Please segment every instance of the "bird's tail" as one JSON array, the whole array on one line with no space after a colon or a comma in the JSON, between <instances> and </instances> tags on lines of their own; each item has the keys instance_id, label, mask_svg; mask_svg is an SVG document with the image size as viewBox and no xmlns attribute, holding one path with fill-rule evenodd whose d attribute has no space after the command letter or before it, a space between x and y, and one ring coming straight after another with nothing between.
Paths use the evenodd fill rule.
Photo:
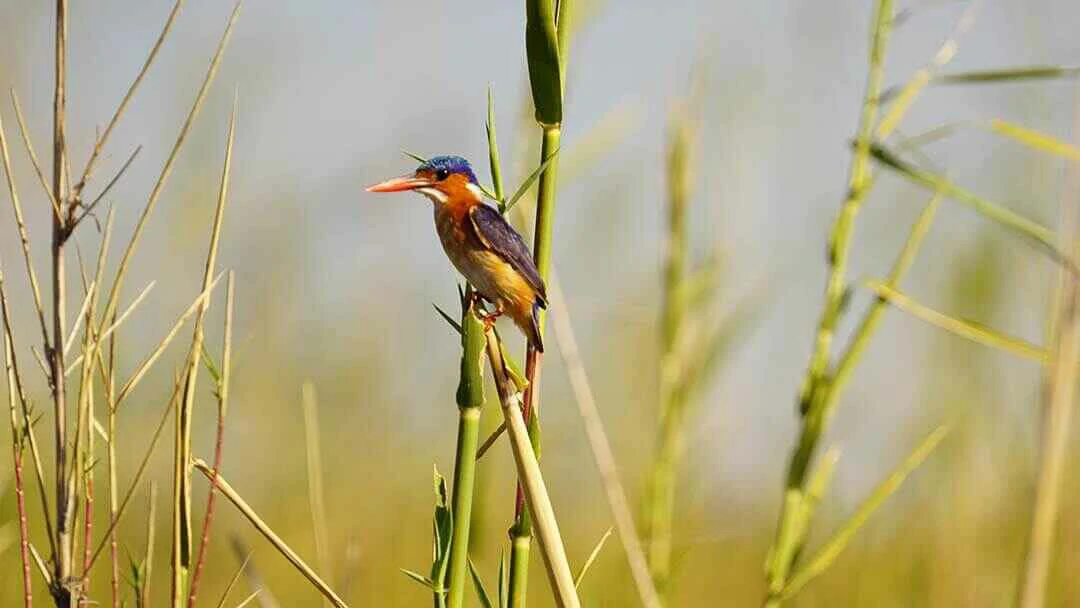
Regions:
<instances>
[{"instance_id":1,"label":"bird's tail","mask_svg":"<svg viewBox=\"0 0 1080 608\"><path fill-rule=\"evenodd\" d=\"M538 352L543 353L544 349L540 325L540 310L544 307L541 300L537 299L532 306L529 322L529 326L527 330L527 338L530 345Z\"/></svg>"}]
</instances>

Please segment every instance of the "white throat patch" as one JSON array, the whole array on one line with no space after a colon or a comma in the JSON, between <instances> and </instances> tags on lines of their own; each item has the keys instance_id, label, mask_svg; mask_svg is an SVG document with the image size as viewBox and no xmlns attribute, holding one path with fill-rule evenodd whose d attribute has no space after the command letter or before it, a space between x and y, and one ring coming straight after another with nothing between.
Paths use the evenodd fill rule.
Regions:
<instances>
[{"instance_id":1,"label":"white throat patch","mask_svg":"<svg viewBox=\"0 0 1080 608\"><path fill-rule=\"evenodd\" d=\"M448 202L448 199L445 194L434 188L423 187L416 190L416 191L424 195L437 204L444 204Z\"/></svg>"}]
</instances>

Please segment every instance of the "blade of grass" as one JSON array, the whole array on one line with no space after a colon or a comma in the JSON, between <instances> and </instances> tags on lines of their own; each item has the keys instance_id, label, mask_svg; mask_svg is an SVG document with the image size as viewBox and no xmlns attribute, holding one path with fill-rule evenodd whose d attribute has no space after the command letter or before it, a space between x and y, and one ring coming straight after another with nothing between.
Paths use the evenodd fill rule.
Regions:
<instances>
[{"instance_id":1,"label":"blade of grass","mask_svg":"<svg viewBox=\"0 0 1080 608\"><path fill-rule=\"evenodd\" d=\"M493 187L493 193L496 199L501 202L504 196L501 172L501 167L497 143L494 104L492 87L489 85L487 92L487 119L485 125L488 140L489 162Z\"/></svg>"},{"instance_id":2,"label":"blade of grass","mask_svg":"<svg viewBox=\"0 0 1080 608\"><path fill-rule=\"evenodd\" d=\"M1020 339L1006 335L984 326L952 317L937 311L880 282L870 281L865 284L878 296L897 308L921 320L960 337L1027 359L1043 362L1047 361L1048 356L1045 350Z\"/></svg>"},{"instance_id":3,"label":"blade of grass","mask_svg":"<svg viewBox=\"0 0 1080 608\"><path fill-rule=\"evenodd\" d=\"M826 418L830 417L834 407L867 347L871 337L879 326L888 302L882 298L877 298L868 308L835 367L832 379L821 397L822 403L821 407ZM932 224L943 197L939 193L935 193L924 207L912 227L901 251L895 260L884 285L894 290L910 268L927 232Z\"/></svg>"},{"instance_id":4,"label":"blade of grass","mask_svg":"<svg viewBox=\"0 0 1080 608\"><path fill-rule=\"evenodd\" d=\"M247 566L243 570L244 575L253 591L259 591L258 597L261 608L279 608L279 603L264 582L256 566L255 560L251 557L252 553L238 536L234 534L230 538L233 551L238 560L248 560Z\"/></svg>"},{"instance_id":5,"label":"blade of grass","mask_svg":"<svg viewBox=\"0 0 1080 608\"><path fill-rule=\"evenodd\" d=\"M540 164L519 186L513 195L507 200L501 209L501 213L505 214L509 212L517 203L529 190L536 181L548 168L556 158L559 152L558 146L552 151L546 155Z\"/></svg>"},{"instance_id":6,"label":"blade of grass","mask_svg":"<svg viewBox=\"0 0 1080 608\"><path fill-rule=\"evenodd\" d=\"M1041 151L1073 161L1080 161L1080 148L1043 133L1030 129L999 119L995 119L989 122L989 129L993 132L1017 141L1026 146L1036 150Z\"/></svg>"},{"instance_id":7,"label":"blade of grass","mask_svg":"<svg viewBox=\"0 0 1080 608\"><path fill-rule=\"evenodd\" d=\"M425 157L418 155L406 150L402 150L402 153L406 156L416 161L421 164L428 162Z\"/></svg>"},{"instance_id":8,"label":"blade of grass","mask_svg":"<svg viewBox=\"0 0 1080 608\"><path fill-rule=\"evenodd\" d=\"M243 608L252 602L258 597L262 590L260 589L252 592L243 600L237 605L237 608Z\"/></svg>"},{"instance_id":9,"label":"blade of grass","mask_svg":"<svg viewBox=\"0 0 1080 608\"><path fill-rule=\"evenodd\" d=\"M872 157L880 163L912 181L965 205L1007 229L1036 243L1055 261L1064 265L1077 274L1075 264L1057 247L1054 232L1039 224L956 185L946 178L915 167L905 162L882 146L874 145L871 151Z\"/></svg>"},{"instance_id":10,"label":"blade of grass","mask_svg":"<svg viewBox=\"0 0 1080 608\"><path fill-rule=\"evenodd\" d=\"M152 280L137 296L127 308L121 313L119 317L114 316L110 322L109 326L102 332L98 338L98 343L113 337L115 332L119 327L145 298L157 283ZM70 375L77 367L83 363L83 357L81 354L68 365L65 375Z\"/></svg>"},{"instance_id":11,"label":"blade of grass","mask_svg":"<svg viewBox=\"0 0 1080 608\"><path fill-rule=\"evenodd\" d=\"M178 318L171 329L152 351L141 362L131 376L118 392L116 400L118 407L128 395L134 389L179 332L182 327L191 316L195 314L204 301L208 299L224 273L221 273L215 278L206 291L202 292L184 312Z\"/></svg>"},{"instance_id":12,"label":"blade of grass","mask_svg":"<svg viewBox=\"0 0 1080 608\"><path fill-rule=\"evenodd\" d=\"M175 447L173 500L174 504L173 539L173 607L179 608L187 597L192 565L191 475L190 471L192 422L197 382L203 348L205 315L209 306L209 299L203 299L197 307L193 324L192 342L189 351L183 396L177 418L178 442ZM202 291L209 291L215 270L226 205L228 200L238 105L238 94L234 94L233 106L228 127L217 202L213 218L202 283Z\"/></svg>"},{"instance_id":13,"label":"blade of grass","mask_svg":"<svg viewBox=\"0 0 1080 608\"><path fill-rule=\"evenodd\" d=\"M1071 66L1036 65L1011 68L958 72L939 75L932 80L936 84L993 84L1008 83L1033 80L1072 79L1080 75L1080 66Z\"/></svg>"},{"instance_id":14,"label":"blade of grass","mask_svg":"<svg viewBox=\"0 0 1080 608\"><path fill-rule=\"evenodd\" d=\"M609 527L594 546L594 547L576 575L574 580L575 588L579 588L583 579L599 555L605 544L612 534L615 528Z\"/></svg>"},{"instance_id":15,"label":"blade of grass","mask_svg":"<svg viewBox=\"0 0 1080 608\"><path fill-rule=\"evenodd\" d=\"M52 206L55 218L62 218L63 214L58 201L41 166L39 159L33 147L17 95L13 89L8 89L23 143L35 172L44 191Z\"/></svg>"},{"instance_id":16,"label":"blade of grass","mask_svg":"<svg viewBox=\"0 0 1080 608\"><path fill-rule=\"evenodd\" d=\"M468 566L471 577L478 600L483 608L493 608L493 604L476 567L471 558L468 558Z\"/></svg>"},{"instance_id":17,"label":"blade of grass","mask_svg":"<svg viewBox=\"0 0 1080 608\"><path fill-rule=\"evenodd\" d=\"M12 170L9 152L1 118L0 119L0 158L2 158L8 191L11 201L23 256L24 265L31 288L34 304L42 335L42 343L47 346L50 341L39 284L32 259L29 235L24 218L14 174Z\"/></svg>"},{"instance_id":18,"label":"blade of grass","mask_svg":"<svg viewBox=\"0 0 1080 608\"><path fill-rule=\"evenodd\" d=\"M105 187L89 205L85 205L81 214L76 217L73 223L73 228L81 223L86 217L91 215L99 204L113 187L123 176L141 151L142 145L136 147Z\"/></svg>"},{"instance_id":19,"label":"blade of grass","mask_svg":"<svg viewBox=\"0 0 1080 608\"><path fill-rule=\"evenodd\" d=\"M316 550L317 564L323 572L330 573L329 536L324 499L325 495L323 481L322 455L320 436L318 406L314 385L309 381L303 384L301 400L304 418L306 463L307 467L308 495L313 527Z\"/></svg>"},{"instance_id":20,"label":"blade of grass","mask_svg":"<svg viewBox=\"0 0 1080 608\"><path fill-rule=\"evenodd\" d=\"M128 105L156 57L173 25L185 0L176 0L157 39L151 48L145 61L112 116L107 126L98 138L82 173L80 180L74 187L74 196L79 197L90 178L102 151L105 145Z\"/></svg>"},{"instance_id":21,"label":"blade of grass","mask_svg":"<svg viewBox=\"0 0 1080 608\"><path fill-rule=\"evenodd\" d=\"M929 83L934 74L952 60L958 49L958 38L970 28L981 5L979 0L969 2L954 26L950 34L929 63L917 71L903 88L878 125L875 139L884 140L894 131L919 94Z\"/></svg>"},{"instance_id":22,"label":"blade of grass","mask_svg":"<svg viewBox=\"0 0 1080 608\"><path fill-rule=\"evenodd\" d=\"M873 490L869 497L859 506L854 514L837 531L808 562L805 566L794 574L782 591L783 598L791 598L808 583L822 574L837 558L858 531L881 505L887 499L896 492L910 474L918 468L922 463L946 437L950 430L948 426L941 426L929 434L907 457L895 471Z\"/></svg>"},{"instance_id":23,"label":"blade of grass","mask_svg":"<svg viewBox=\"0 0 1080 608\"><path fill-rule=\"evenodd\" d=\"M238 0L234 7L197 95L142 211L118 267L104 310L104 319L111 318L117 307L119 296L127 270L134 255L148 220L155 207L172 171L175 162L200 111L211 84L215 77L240 11L243 0Z\"/></svg>"},{"instance_id":24,"label":"blade of grass","mask_svg":"<svg viewBox=\"0 0 1080 608\"><path fill-rule=\"evenodd\" d=\"M92 296L96 287L96 283L92 282L85 289L84 297L71 328L71 332L63 348L65 352L69 352L75 341L91 301Z\"/></svg>"},{"instance_id":25,"label":"blade of grass","mask_svg":"<svg viewBox=\"0 0 1080 608\"><path fill-rule=\"evenodd\" d=\"M251 557L250 552L243 560L227 584L217 605L217 608L224 608L226 602L231 591L243 573ZM260 592L257 588L250 596L253 597Z\"/></svg>"}]
</instances>

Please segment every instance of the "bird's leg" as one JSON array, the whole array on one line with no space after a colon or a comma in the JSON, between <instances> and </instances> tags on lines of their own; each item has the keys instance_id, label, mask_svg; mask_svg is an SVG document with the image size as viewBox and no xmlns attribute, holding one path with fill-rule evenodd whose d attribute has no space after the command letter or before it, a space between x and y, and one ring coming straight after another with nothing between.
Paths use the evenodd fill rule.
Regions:
<instances>
[{"instance_id":1,"label":"bird's leg","mask_svg":"<svg viewBox=\"0 0 1080 608\"><path fill-rule=\"evenodd\" d=\"M486 329L491 327L495 322L497 318L504 314L503 306L499 303L494 303L495 310L489 313L483 303L487 300L478 292L474 290L472 293L473 303L473 307L479 320L484 323Z\"/></svg>"},{"instance_id":2,"label":"bird's leg","mask_svg":"<svg viewBox=\"0 0 1080 608\"><path fill-rule=\"evenodd\" d=\"M478 312L478 317L484 324L486 328L490 328L500 316L504 315L504 311L500 303L495 303L495 310L491 312Z\"/></svg>"}]
</instances>

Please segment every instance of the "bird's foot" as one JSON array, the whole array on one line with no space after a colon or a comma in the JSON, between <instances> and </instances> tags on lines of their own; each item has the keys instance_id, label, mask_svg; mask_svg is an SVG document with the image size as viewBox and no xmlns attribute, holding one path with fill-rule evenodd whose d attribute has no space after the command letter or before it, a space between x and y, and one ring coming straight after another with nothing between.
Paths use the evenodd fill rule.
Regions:
<instances>
[{"instance_id":1,"label":"bird's foot","mask_svg":"<svg viewBox=\"0 0 1080 608\"><path fill-rule=\"evenodd\" d=\"M490 329L495 323L498 318L504 314L504 310L497 304L495 310L491 312L484 312L482 307L477 309L477 315L480 321L485 325L485 329Z\"/></svg>"}]
</instances>

